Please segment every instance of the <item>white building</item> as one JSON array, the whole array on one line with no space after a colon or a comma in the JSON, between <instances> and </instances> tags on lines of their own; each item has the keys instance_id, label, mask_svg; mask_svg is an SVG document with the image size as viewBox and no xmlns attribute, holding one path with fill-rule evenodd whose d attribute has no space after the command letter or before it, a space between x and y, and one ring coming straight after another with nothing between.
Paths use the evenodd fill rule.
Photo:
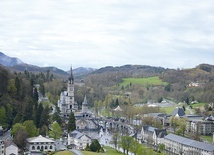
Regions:
<instances>
[{"instance_id":1,"label":"white building","mask_svg":"<svg viewBox=\"0 0 214 155\"><path fill-rule=\"evenodd\" d=\"M26 149L27 147L28 151L33 152L50 151L55 151L55 146L54 141L48 138L44 137L40 135L40 136L29 138L27 140Z\"/></svg>"},{"instance_id":2,"label":"white building","mask_svg":"<svg viewBox=\"0 0 214 155\"><path fill-rule=\"evenodd\" d=\"M164 136L168 135L167 134L166 129L160 129L156 128L146 125L145 124L142 128L141 132L142 142L145 142L150 144L157 145L161 143L163 143L164 139L163 141Z\"/></svg>"},{"instance_id":3,"label":"white building","mask_svg":"<svg viewBox=\"0 0 214 155\"><path fill-rule=\"evenodd\" d=\"M79 149L81 150L86 148L87 144L89 144L90 145L92 141L90 137L87 135L80 132L76 130L73 130L75 131L69 133L68 136L68 146L71 146L72 148Z\"/></svg>"},{"instance_id":4,"label":"white building","mask_svg":"<svg viewBox=\"0 0 214 155\"><path fill-rule=\"evenodd\" d=\"M4 155L4 141L0 140L0 155Z\"/></svg>"},{"instance_id":5,"label":"white building","mask_svg":"<svg viewBox=\"0 0 214 155\"><path fill-rule=\"evenodd\" d=\"M71 70L71 72L69 77L68 80L67 87L67 91L61 92L60 97L60 99L58 101L58 106L63 116L68 117L71 111L75 111L77 109L76 104L74 101L74 79L72 71L72 67Z\"/></svg>"},{"instance_id":6,"label":"white building","mask_svg":"<svg viewBox=\"0 0 214 155\"><path fill-rule=\"evenodd\" d=\"M5 155L18 155L18 148L16 144L11 141L5 141Z\"/></svg>"},{"instance_id":7,"label":"white building","mask_svg":"<svg viewBox=\"0 0 214 155\"><path fill-rule=\"evenodd\" d=\"M214 155L214 145L212 144L211 144L200 142L190 139L173 134L168 134L168 135L164 137L164 142L166 151L169 151L167 152L175 154L190 155Z\"/></svg>"}]
</instances>

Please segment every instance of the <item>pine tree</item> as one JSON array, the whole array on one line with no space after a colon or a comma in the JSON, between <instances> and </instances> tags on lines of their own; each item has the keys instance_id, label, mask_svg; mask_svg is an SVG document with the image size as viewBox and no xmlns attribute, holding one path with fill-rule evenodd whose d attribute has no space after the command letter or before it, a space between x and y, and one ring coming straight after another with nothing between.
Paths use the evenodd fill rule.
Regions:
<instances>
[{"instance_id":1,"label":"pine tree","mask_svg":"<svg viewBox=\"0 0 214 155\"><path fill-rule=\"evenodd\" d=\"M76 129L76 125L74 113L72 111L69 116L68 125L68 132L71 132L75 130Z\"/></svg>"},{"instance_id":2,"label":"pine tree","mask_svg":"<svg viewBox=\"0 0 214 155\"><path fill-rule=\"evenodd\" d=\"M42 112L40 121L40 125L38 126L42 127L44 125L49 126L49 112L50 110L48 106L46 106Z\"/></svg>"}]
</instances>

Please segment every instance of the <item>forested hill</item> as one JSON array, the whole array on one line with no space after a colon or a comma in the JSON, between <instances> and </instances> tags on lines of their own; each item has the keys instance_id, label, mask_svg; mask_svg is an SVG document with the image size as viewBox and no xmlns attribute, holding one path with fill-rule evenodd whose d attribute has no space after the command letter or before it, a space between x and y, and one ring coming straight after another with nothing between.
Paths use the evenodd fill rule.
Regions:
<instances>
[{"instance_id":1,"label":"forested hill","mask_svg":"<svg viewBox=\"0 0 214 155\"><path fill-rule=\"evenodd\" d=\"M105 86L112 86L121 82L123 78L134 77L136 78L143 77L159 76L159 75L167 70L171 70L170 69L166 69L162 67L156 67L144 65L123 65L125 66L115 67L109 66L102 68L99 69L95 71L83 78L86 83L94 85Z\"/></svg>"},{"instance_id":2,"label":"forested hill","mask_svg":"<svg viewBox=\"0 0 214 155\"><path fill-rule=\"evenodd\" d=\"M127 65L119 67L108 67L102 68L90 74L83 78L87 86L93 87L94 92L99 92L99 94L95 94L101 96L102 93L107 94L110 92L114 92L119 94L132 91L133 96L135 93L135 100L137 96L142 99L137 101L141 102L141 101L145 102L148 100L157 100L162 97L163 98L172 98L179 102L184 100L189 101L197 100L198 101L209 102L213 102L214 100L213 94L214 90L214 66L207 64L200 64L194 68L184 69L166 69L161 67L157 67L136 65ZM127 86L123 87L124 90L121 89L121 84L124 78L133 78L133 80L145 78L149 78L150 77L157 77L163 82L167 83L166 87L160 86L153 86L148 83L146 87L138 85Z\"/></svg>"}]
</instances>

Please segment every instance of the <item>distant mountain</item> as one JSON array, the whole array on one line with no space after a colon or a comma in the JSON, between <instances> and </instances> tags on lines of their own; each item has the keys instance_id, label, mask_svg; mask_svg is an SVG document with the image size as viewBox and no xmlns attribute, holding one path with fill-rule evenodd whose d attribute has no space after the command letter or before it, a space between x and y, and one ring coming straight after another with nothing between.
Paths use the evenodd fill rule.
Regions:
<instances>
[{"instance_id":1,"label":"distant mountain","mask_svg":"<svg viewBox=\"0 0 214 155\"><path fill-rule=\"evenodd\" d=\"M10 57L1 52L0 53L0 64L2 64L4 66L15 66L16 65L23 64L23 63L20 59L12 57Z\"/></svg>"},{"instance_id":2,"label":"distant mountain","mask_svg":"<svg viewBox=\"0 0 214 155\"><path fill-rule=\"evenodd\" d=\"M73 69L73 73L76 79L77 78L81 78L97 70L93 68L92 68L78 67L80 68ZM67 72L70 73L70 71Z\"/></svg>"}]
</instances>

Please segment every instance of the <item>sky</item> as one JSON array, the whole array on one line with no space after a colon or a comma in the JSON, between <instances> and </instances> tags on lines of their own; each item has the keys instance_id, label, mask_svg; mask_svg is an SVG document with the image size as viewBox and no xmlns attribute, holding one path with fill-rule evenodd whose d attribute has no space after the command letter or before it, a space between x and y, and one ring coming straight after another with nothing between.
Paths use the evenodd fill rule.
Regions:
<instances>
[{"instance_id":1,"label":"sky","mask_svg":"<svg viewBox=\"0 0 214 155\"><path fill-rule=\"evenodd\" d=\"M26 63L42 67L47 66L53 66L65 70L69 70L70 66L74 68L81 67L86 67L99 68L107 66L120 66L128 64L159 66L167 68L192 68L202 63L214 64L214 0L114 0L0 0L0 51L9 56L18 58Z\"/></svg>"}]
</instances>

